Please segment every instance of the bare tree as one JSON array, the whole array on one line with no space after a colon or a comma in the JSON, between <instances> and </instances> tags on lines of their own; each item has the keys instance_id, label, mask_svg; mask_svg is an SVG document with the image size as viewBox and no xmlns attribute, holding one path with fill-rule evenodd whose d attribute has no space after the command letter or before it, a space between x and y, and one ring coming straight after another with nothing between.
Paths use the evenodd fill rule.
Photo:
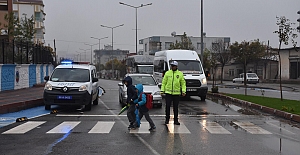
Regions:
<instances>
[{"instance_id":1,"label":"bare tree","mask_svg":"<svg viewBox=\"0 0 300 155\"><path fill-rule=\"evenodd\" d=\"M212 48L214 52L216 55L216 59L221 65L221 83L223 83L223 75L224 67L231 59L231 54L229 50L228 49L229 44L226 44L223 40L219 39L221 40L218 40L212 43Z\"/></svg>"},{"instance_id":2,"label":"bare tree","mask_svg":"<svg viewBox=\"0 0 300 155\"><path fill-rule=\"evenodd\" d=\"M278 51L279 61L279 70L280 86L280 90L281 100L283 100L282 92L282 88L281 71L281 60L280 51L282 43L283 43L286 45L288 45L290 41L291 41L294 47L296 47L297 43L294 39L298 37L298 35L294 33L296 30L296 28L291 27L296 23L291 23L289 19L288 19L284 16L280 16L282 17L276 17L277 19L276 26L277 24L279 29L273 32L274 33L278 34L279 40L279 47Z\"/></svg>"}]
</instances>

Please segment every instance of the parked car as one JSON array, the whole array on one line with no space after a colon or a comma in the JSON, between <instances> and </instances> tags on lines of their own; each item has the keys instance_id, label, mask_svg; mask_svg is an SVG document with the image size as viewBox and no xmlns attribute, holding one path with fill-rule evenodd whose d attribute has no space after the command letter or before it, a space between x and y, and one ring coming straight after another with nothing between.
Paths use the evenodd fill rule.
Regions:
<instances>
[{"instance_id":1,"label":"parked car","mask_svg":"<svg viewBox=\"0 0 300 155\"><path fill-rule=\"evenodd\" d=\"M154 79L153 75L149 74L126 74L125 77L130 76L132 79L132 84L134 85L139 84L143 84L145 93L151 93L153 97L153 105L161 108L162 106L162 97L160 93L160 89L158 85L158 82ZM127 87L122 82L118 84L119 88L119 103L123 105L127 104L126 103L127 95Z\"/></svg>"},{"instance_id":2,"label":"parked car","mask_svg":"<svg viewBox=\"0 0 300 155\"><path fill-rule=\"evenodd\" d=\"M246 73L246 79L247 83L252 84L254 84L259 83L259 78L256 73ZM244 83L244 73L241 73L239 76L239 77L233 79L233 83L238 82Z\"/></svg>"}]
</instances>

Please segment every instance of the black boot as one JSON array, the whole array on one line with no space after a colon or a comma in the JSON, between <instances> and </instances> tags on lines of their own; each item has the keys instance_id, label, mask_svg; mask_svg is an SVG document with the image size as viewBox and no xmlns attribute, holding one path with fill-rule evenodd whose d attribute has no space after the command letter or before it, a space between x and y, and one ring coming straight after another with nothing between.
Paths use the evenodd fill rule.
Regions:
<instances>
[{"instance_id":1,"label":"black boot","mask_svg":"<svg viewBox=\"0 0 300 155\"><path fill-rule=\"evenodd\" d=\"M175 117L174 122L175 125L180 125L179 121L178 123L178 118L176 119Z\"/></svg>"},{"instance_id":2,"label":"black boot","mask_svg":"<svg viewBox=\"0 0 300 155\"><path fill-rule=\"evenodd\" d=\"M178 122L174 122L174 125L179 125L181 124L177 121Z\"/></svg>"},{"instance_id":3,"label":"black boot","mask_svg":"<svg viewBox=\"0 0 300 155\"><path fill-rule=\"evenodd\" d=\"M169 118L166 118L165 123L165 124L169 124Z\"/></svg>"}]
</instances>

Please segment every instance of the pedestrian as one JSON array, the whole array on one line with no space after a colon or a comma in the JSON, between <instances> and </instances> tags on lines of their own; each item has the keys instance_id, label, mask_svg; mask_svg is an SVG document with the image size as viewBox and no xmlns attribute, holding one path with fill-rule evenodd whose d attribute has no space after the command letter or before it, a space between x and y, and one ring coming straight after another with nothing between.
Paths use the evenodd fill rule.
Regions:
<instances>
[{"instance_id":1,"label":"pedestrian","mask_svg":"<svg viewBox=\"0 0 300 155\"><path fill-rule=\"evenodd\" d=\"M150 119L149 110L146 106L146 94L144 94L143 89L143 85L141 84L137 84L136 87L137 91L138 99L134 100L134 102L136 105L136 106L139 110L139 115L140 121L144 115L145 117L148 122L150 126L149 132L150 131L155 131L156 127L151 118Z\"/></svg>"},{"instance_id":2,"label":"pedestrian","mask_svg":"<svg viewBox=\"0 0 300 155\"><path fill-rule=\"evenodd\" d=\"M127 117L130 123L130 126L129 124L128 129L134 129L136 128L136 124L135 109L135 105L133 101L138 98L136 89L134 85L132 85L132 78L129 76L128 76L124 78L123 83L126 85L127 89L127 96L126 105L129 106L127 112Z\"/></svg>"},{"instance_id":3,"label":"pedestrian","mask_svg":"<svg viewBox=\"0 0 300 155\"><path fill-rule=\"evenodd\" d=\"M165 124L167 124L169 123L170 115L170 109L172 102L173 104L174 120L174 124L176 125L180 125L179 121L178 120L178 106L180 98L180 95L185 96L186 94L186 83L182 72L178 70L177 65L178 67L178 63L177 61L173 61L169 64L171 65L171 69L166 72L163 78L162 83L161 89L161 93L166 95L166 107L165 111L166 117Z\"/></svg>"}]
</instances>

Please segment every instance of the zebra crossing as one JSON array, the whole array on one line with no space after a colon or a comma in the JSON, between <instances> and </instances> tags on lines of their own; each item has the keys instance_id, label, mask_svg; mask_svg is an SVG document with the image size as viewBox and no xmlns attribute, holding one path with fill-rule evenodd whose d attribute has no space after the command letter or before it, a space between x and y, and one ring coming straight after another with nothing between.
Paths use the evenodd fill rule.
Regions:
<instances>
[{"instance_id":1,"label":"zebra crossing","mask_svg":"<svg viewBox=\"0 0 300 155\"><path fill-rule=\"evenodd\" d=\"M33 130L40 128L40 126L47 124L47 121L29 121L15 127L1 133L2 135L9 134L25 134ZM206 133L207 132L211 134L222 134L227 135L233 134L229 130L225 128L221 125L216 122L205 120L204 122L203 120L198 122L200 128L204 129ZM45 134L63 134L71 132L77 127L81 125L83 121L64 121L57 125L55 125ZM118 122L114 121L99 121L94 124L92 128L88 129L88 134L110 134L114 126ZM250 122L244 121L238 122L237 120L234 124L234 125L244 130L250 134L272 134L272 133ZM191 134L191 131L188 129L189 125L185 125L182 121L180 125L174 125L171 120L166 126L168 130L168 133L175 134ZM130 130L129 133L144 134L150 133L149 129L148 122L142 122L141 127L135 130ZM157 125L157 130L164 129Z\"/></svg>"}]
</instances>

